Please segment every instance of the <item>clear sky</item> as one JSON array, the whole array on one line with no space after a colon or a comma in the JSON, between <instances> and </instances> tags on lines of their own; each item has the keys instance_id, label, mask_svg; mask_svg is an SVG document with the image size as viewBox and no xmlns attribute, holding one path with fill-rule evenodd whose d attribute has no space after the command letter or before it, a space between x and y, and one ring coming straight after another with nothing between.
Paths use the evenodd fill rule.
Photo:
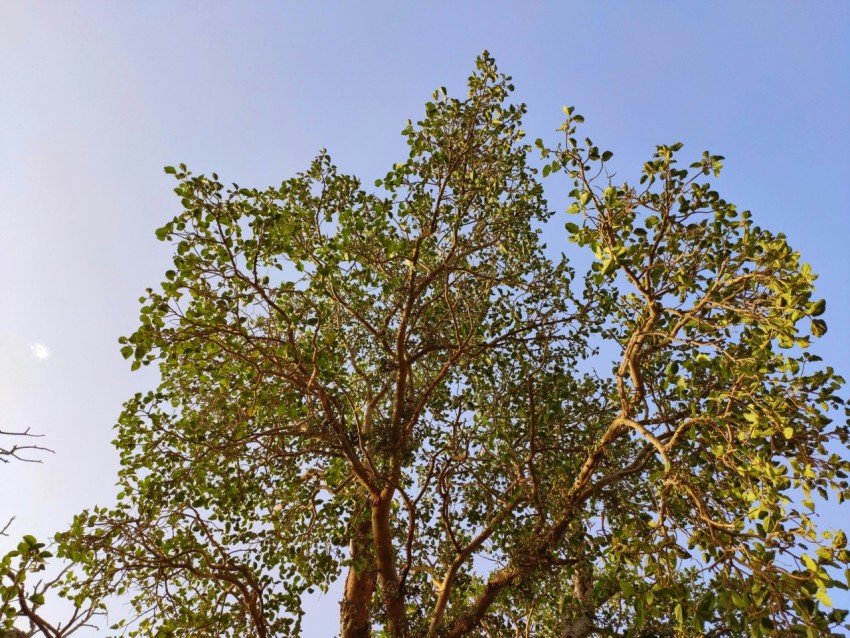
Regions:
<instances>
[{"instance_id":1,"label":"clear sky","mask_svg":"<svg viewBox=\"0 0 850 638\"><path fill-rule=\"evenodd\" d=\"M33 429L56 454L43 457L43 465L0 465L0 519L18 516L11 533L49 536L84 507L112 502L117 458L109 443L122 401L156 381L151 372L130 373L116 340L136 329L139 294L160 282L171 252L152 232L180 209L162 165L186 162L194 172L218 172L224 181L263 188L305 168L319 149L326 146L342 171L357 174L368 184L407 154L399 132L407 118L418 119L432 90L442 85L460 95L477 54L488 48L517 85L516 99L530 105L526 129L531 137L553 135L567 103L587 117L586 131L601 147L614 150L622 179L633 178L656 144L682 141L696 157L705 148L728 158L718 187L725 198L753 211L756 223L784 233L820 276L818 290L828 301L829 332L816 348L834 367L850 378L850 63L850 1L833 1L593 2L565 1L297 2L0 0L0 430ZM314 605L306 635L332 635L336 623L337 601L327 598ZM564 193L546 190L553 209L564 210Z\"/></svg>"}]
</instances>

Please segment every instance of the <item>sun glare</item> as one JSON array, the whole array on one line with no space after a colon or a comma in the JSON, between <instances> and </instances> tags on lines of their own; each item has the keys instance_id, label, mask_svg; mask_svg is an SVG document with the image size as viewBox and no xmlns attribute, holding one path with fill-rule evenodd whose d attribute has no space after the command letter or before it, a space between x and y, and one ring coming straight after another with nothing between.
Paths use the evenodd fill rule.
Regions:
<instances>
[{"instance_id":1,"label":"sun glare","mask_svg":"<svg viewBox=\"0 0 850 638\"><path fill-rule=\"evenodd\" d=\"M30 346L31 351L34 357L40 360L46 360L50 356L50 352L46 345L40 343L36 343Z\"/></svg>"}]
</instances>

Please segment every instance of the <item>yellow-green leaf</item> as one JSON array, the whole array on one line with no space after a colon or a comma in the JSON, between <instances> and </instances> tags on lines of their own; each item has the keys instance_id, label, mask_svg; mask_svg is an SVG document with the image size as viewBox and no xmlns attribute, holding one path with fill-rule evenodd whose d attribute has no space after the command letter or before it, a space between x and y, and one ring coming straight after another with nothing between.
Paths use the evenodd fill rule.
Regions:
<instances>
[{"instance_id":1,"label":"yellow-green leaf","mask_svg":"<svg viewBox=\"0 0 850 638\"><path fill-rule=\"evenodd\" d=\"M816 593L817 599L827 607L832 607L832 602L830 598L827 594L825 590L819 589Z\"/></svg>"}]
</instances>

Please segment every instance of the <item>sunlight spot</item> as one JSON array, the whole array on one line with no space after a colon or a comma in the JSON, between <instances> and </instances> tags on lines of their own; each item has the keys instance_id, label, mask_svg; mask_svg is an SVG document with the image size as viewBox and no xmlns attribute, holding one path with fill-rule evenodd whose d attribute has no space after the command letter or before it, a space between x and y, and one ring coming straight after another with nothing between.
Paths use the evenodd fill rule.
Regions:
<instances>
[{"instance_id":1,"label":"sunlight spot","mask_svg":"<svg viewBox=\"0 0 850 638\"><path fill-rule=\"evenodd\" d=\"M32 353L37 359L42 360L46 360L50 356L50 352L46 345L40 343L36 343L30 346L30 348Z\"/></svg>"}]
</instances>

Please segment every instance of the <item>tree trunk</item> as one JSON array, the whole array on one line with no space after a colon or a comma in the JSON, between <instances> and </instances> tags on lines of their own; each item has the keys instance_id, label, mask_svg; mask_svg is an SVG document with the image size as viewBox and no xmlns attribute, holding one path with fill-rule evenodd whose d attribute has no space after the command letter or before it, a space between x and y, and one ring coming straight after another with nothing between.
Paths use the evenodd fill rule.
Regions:
<instances>
[{"instance_id":1,"label":"tree trunk","mask_svg":"<svg viewBox=\"0 0 850 638\"><path fill-rule=\"evenodd\" d=\"M400 586L400 582L396 568L393 542L389 519L393 491L388 489L373 503L372 512L372 529L375 545L375 562L382 592L382 600L386 614L388 634L394 638L408 638L409 632L404 596Z\"/></svg>"},{"instance_id":2,"label":"tree trunk","mask_svg":"<svg viewBox=\"0 0 850 638\"><path fill-rule=\"evenodd\" d=\"M342 600L340 604L340 638L369 638L371 634L370 612L376 584L376 573L371 530L371 520L365 512L357 522L352 525L352 534L350 548L352 562L346 580Z\"/></svg>"},{"instance_id":3,"label":"tree trunk","mask_svg":"<svg viewBox=\"0 0 850 638\"><path fill-rule=\"evenodd\" d=\"M573 580L573 593L577 608L575 618L564 622L561 638L586 638L593 631L595 611L592 598L593 578L593 569L591 564L585 560L577 565Z\"/></svg>"}]
</instances>

